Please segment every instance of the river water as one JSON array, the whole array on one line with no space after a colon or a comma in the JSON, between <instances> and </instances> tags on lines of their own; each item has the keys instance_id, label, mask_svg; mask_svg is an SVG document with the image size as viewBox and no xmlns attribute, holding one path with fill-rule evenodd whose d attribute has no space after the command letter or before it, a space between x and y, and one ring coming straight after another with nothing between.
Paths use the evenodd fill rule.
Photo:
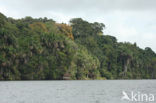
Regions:
<instances>
[{"instance_id":1,"label":"river water","mask_svg":"<svg viewBox=\"0 0 156 103\"><path fill-rule=\"evenodd\" d=\"M72 81L6 81L0 82L0 103L151 103L156 103L156 80L81 80L74 81L70 80ZM151 96L150 94L154 95L155 99L154 101L140 101L138 102L138 98L137 101L123 100L120 99L123 97L123 91L127 93L128 97L129 95L130 97L132 92L135 93L136 97L138 97L142 95L143 94L147 94L148 98L147 99Z\"/></svg>"}]
</instances>

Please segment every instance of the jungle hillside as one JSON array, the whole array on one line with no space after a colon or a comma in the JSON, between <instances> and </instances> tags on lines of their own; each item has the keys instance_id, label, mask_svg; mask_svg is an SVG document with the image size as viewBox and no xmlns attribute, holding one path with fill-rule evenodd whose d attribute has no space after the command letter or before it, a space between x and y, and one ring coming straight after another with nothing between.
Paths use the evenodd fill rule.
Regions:
<instances>
[{"instance_id":1,"label":"jungle hillside","mask_svg":"<svg viewBox=\"0 0 156 103\"><path fill-rule=\"evenodd\" d=\"M19 19L14 19L10 17L7 17L0 12L0 80L61 80L65 79L78 80L101 79L156 79L156 53L149 47L144 48L146 49L139 48L136 43L133 44L129 42L118 42L116 38L112 36L104 34L105 24L97 22L91 23L81 18L74 18L69 21L69 24L55 22L53 19L43 18L37 18L27 17Z\"/></svg>"}]
</instances>

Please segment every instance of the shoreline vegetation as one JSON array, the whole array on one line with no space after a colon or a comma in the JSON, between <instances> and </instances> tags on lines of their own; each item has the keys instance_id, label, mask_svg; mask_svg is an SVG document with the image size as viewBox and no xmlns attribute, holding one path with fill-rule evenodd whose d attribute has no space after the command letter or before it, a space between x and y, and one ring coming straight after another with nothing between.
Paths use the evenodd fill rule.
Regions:
<instances>
[{"instance_id":1,"label":"shoreline vegetation","mask_svg":"<svg viewBox=\"0 0 156 103\"><path fill-rule=\"evenodd\" d=\"M105 29L105 25L103 23L93 22L95 23L90 23L80 18L75 18L71 19L69 24L60 23L56 23L54 20L46 18L37 18L27 17L19 19L14 19L10 17L7 17L0 12L0 80L91 80L96 79L100 80L119 79L156 79L156 54L149 46L144 49L139 48L135 42L134 44L127 42L118 42L116 38L112 36L103 34L103 29Z\"/></svg>"}]
</instances>

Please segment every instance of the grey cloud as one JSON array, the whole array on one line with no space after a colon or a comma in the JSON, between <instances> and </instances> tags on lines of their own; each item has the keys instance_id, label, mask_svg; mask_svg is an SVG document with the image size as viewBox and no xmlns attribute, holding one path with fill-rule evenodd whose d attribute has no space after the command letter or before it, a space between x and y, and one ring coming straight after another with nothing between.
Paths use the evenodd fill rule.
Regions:
<instances>
[{"instance_id":1,"label":"grey cloud","mask_svg":"<svg viewBox=\"0 0 156 103\"><path fill-rule=\"evenodd\" d=\"M107 27L108 34L116 36L119 40L123 41L121 40L136 42L143 48L148 45L150 46L156 51L155 41L156 37L156 30L155 32L156 23L153 21L156 21L156 0L0 0L0 9L4 9L6 10L2 10L6 16L9 16L17 18L26 16L39 17L43 17L45 16L53 19L60 22L66 22L70 19L74 17L81 17L91 22L92 22L96 21L105 23L108 28ZM141 41L140 36L144 36ZM149 42L144 42L148 40L147 39L147 37Z\"/></svg>"},{"instance_id":2,"label":"grey cloud","mask_svg":"<svg viewBox=\"0 0 156 103\"><path fill-rule=\"evenodd\" d=\"M9 8L22 10L25 11L29 10L27 11L33 10L37 12L56 10L62 12L79 12L97 10L102 11L119 10L156 10L156 0L4 0L0 0L0 2L4 4L9 5Z\"/></svg>"}]
</instances>

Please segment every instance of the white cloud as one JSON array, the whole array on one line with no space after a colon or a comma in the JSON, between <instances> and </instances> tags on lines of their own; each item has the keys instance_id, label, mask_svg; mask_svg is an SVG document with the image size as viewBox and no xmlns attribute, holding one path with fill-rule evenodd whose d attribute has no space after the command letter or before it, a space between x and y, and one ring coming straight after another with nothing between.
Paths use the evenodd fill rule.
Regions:
<instances>
[{"instance_id":1,"label":"white cloud","mask_svg":"<svg viewBox=\"0 0 156 103\"><path fill-rule=\"evenodd\" d=\"M141 48L150 47L156 52L156 47L155 43L156 37L156 8L155 3L156 5L156 0L102 0L60 0L62 1L54 0L0 0L0 11L6 15L7 16L13 17L15 18L19 18L27 16L38 17L46 17L51 18L57 21L58 22L65 22L67 23L71 18L80 17L91 22L103 22L106 26L107 27L104 31L105 34L108 34L116 37L120 41L128 41L133 43L136 42Z\"/></svg>"}]
</instances>

